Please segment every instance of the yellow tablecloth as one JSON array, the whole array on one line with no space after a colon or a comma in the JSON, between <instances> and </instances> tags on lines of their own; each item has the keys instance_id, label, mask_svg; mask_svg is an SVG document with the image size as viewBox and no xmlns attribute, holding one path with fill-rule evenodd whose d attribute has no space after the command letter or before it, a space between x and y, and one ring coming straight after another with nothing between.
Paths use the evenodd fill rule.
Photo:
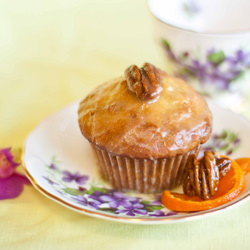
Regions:
<instances>
[{"instance_id":1,"label":"yellow tablecloth","mask_svg":"<svg viewBox=\"0 0 250 250\"><path fill-rule=\"evenodd\" d=\"M151 17L143 0L114 1L80 0L2 0L0 4L0 147L15 146L22 146L26 137L35 126L50 114L62 108L73 101L80 99L96 86L116 76L123 74L124 68L131 64L141 65L144 61L149 61L160 67L164 67L164 60L154 43L152 35ZM222 213L191 222L154 226L150 226L122 224L94 218L79 214L59 205L43 196L31 186L25 186L24 192L17 199L0 201L0 249L136 249L250 249L250 201Z\"/></svg>"}]
</instances>

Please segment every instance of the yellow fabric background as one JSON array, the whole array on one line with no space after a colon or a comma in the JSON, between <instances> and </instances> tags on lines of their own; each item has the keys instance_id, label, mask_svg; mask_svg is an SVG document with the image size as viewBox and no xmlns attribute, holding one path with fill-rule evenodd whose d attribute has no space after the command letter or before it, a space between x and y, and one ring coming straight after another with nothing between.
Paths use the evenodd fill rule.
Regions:
<instances>
[{"instance_id":1,"label":"yellow fabric background","mask_svg":"<svg viewBox=\"0 0 250 250\"><path fill-rule=\"evenodd\" d=\"M151 17L143 0L104 0L1 0L0 5L0 147L13 146L22 146L26 137L35 126L50 114L62 108L73 101L80 99L96 86L114 77L122 74L125 67L131 64L141 65L144 61L149 61L160 67L165 68L164 59L154 42L152 35ZM43 196L32 187L25 186L25 190L17 199L0 201L0 249L139 249L250 249L250 201L217 215L191 222L154 226L148 226L121 224L93 218L79 214L59 205Z\"/></svg>"}]
</instances>

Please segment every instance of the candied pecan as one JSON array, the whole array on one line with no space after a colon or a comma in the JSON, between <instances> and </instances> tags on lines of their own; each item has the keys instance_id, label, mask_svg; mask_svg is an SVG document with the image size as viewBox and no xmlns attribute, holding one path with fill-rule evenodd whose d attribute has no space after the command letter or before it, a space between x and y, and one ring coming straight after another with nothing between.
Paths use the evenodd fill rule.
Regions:
<instances>
[{"instance_id":1,"label":"candied pecan","mask_svg":"<svg viewBox=\"0 0 250 250\"><path fill-rule=\"evenodd\" d=\"M195 157L190 161L187 167L188 171L183 183L183 190L186 195L191 196L198 195L202 199L206 200L213 196L216 192L218 188L219 180L226 175L226 174L230 169L231 165L231 161L224 157L220 157L217 153L213 153L205 150L204 156L201 160L197 161Z\"/></svg>"},{"instance_id":2,"label":"candied pecan","mask_svg":"<svg viewBox=\"0 0 250 250\"><path fill-rule=\"evenodd\" d=\"M231 164L231 160L225 157L220 157L220 155L216 152L214 152L214 155L216 159L216 163L219 169L220 179L225 176L228 171L230 170Z\"/></svg>"},{"instance_id":3,"label":"candied pecan","mask_svg":"<svg viewBox=\"0 0 250 250\"><path fill-rule=\"evenodd\" d=\"M161 71L158 69L153 65L145 62L142 68L138 68L136 65L132 65L125 70L125 76L127 81L127 85L130 92L131 92L141 100L143 101L147 101L153 99L159 95L162 91L162 82Z\"/></svg>"}]
</instances>

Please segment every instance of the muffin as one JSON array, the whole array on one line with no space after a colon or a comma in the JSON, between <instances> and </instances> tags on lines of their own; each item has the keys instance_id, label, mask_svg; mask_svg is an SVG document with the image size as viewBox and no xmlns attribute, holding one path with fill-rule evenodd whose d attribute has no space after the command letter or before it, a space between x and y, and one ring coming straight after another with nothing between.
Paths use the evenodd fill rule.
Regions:
<instances>
[{"instance_id":1,"label":"muffin","mask_svg":"<svg viewBox=\"0 0 250 250\"><path fill-rule=\"evenodd\" d=\"M159 192L165 189L172 189L182 183L187 169L188 162L198 154L200 146L208 140L212 129L212 115L204 98L183 80L169 76L163 71L146 62L141 69L134 65L125 69L125 74L100 86L91 93L80 103L78 111L78 120L80 129L83 135L90 143L96 154L101 175L106 180L110 182L115 189L122 190L134 190L146 193Z\"/></svg>"}]
</instances>

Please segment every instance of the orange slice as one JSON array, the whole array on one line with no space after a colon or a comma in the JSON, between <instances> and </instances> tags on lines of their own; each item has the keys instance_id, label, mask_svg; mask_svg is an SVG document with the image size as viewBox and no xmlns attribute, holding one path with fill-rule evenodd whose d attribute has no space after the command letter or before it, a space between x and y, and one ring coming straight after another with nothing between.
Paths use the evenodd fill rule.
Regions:
<instances>
[{"instance_id":1,"label":"orange slice","mask_svg":"<svg viewBox=\"0 0 250 250\"><path fill-rule=\"evenodd\" d=\"M250 158L239 158L235 160L237 163L241 168L244 174L245 175L250 172Z\"/></svg>"},{"instance_id":2,"label":"orange slice","mask_svg":"<svg viewBox=\"0 0 250 250\"><path fill-rule=\"evenodd\" d=\"M164 191L161 198L161 202L169 209L175 211L180 211L186 212L207 210L224 204L236 198L241 192L244 188L244 175L242 170L237 163L233 159L232 164L230 171L226 175L226 176L221 179L219 183L218 190L215 195L208 200L203 200L196 196L191 197L184 194L176 193L168 191Z\"/></svg>"}]
</instances>

